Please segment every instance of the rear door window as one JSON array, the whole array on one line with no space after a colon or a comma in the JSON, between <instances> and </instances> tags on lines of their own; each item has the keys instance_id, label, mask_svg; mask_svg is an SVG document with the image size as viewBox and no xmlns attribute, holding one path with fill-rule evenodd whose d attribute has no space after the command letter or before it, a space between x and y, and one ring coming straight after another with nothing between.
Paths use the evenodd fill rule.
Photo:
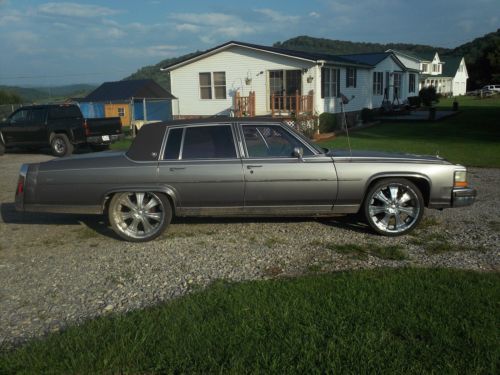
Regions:
<instances>
[{"instance_id":1,"label":"rear door window","mask_svg":"<svg viewBox=\"0 0 500 375\"><path fill-rule=\"evenodd\" d=\"M38 108L36 108L31 110L31 113L29 121L32 123L40 124L44 124L45 122L46 113L46 109Z\"/></svg>"},{"instance_id":2,"label":"rear door window","mask_svg":"<svg viewBox=\"0 0 500 375\"><path fill-rule=\"evenodd\" d=\"M185 128L184 142L182 149L182 159L212 159L233 158L237 157L235 145L231 127L230 125L217 125L213 126L197 126Z\"/></svg>"}]
</instances>

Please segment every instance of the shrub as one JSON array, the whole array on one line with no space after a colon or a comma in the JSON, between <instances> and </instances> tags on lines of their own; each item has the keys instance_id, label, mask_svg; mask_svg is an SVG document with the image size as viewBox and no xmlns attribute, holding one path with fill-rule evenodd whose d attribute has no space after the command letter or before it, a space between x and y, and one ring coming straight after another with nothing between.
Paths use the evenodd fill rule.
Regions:
<instances>
[{"instance_id":1,"label":"shrub","mask_svg":"<svg viewBox=\"0 0 500 375\"><path fill-rule=\"evenodd\" d=\"M374 111L368 108L363 108L361 112L361 118L363 123L369 123L367 122L373 121L374 115Z\"/></svg>"},{"instance_id":2,"label":"shrub","mask_svg":"<svg viewBox=\"0 0 500 375\"><path fill-rule=\"evenodd\" d=\"M422 102L420 97L418 96L411 96L413 97L408 97L408 104L413 107L417 107L417 108L421 106L421 102Z\"/></svg>"},{"instance_id":3,"label":"shrub","mask_svg":"<svg viewBox=\"0 0 500 375\"><path fill-rule=\"evenodd\" d=\"M325 112L326 113L322 113L319 117L319 129L320 133L326 133L333 132L337 127L337 121L336 114Z\"/></svg>"},{"instance_id":4,"label":"shrub","mask_svg":"<svg viewBox=\"0 0 500 375\"><path fill-rule=\"evenodd\" d=\"M436 91L435 87L431 86L427 87L423 87L419 92L419 96L423 105L427 107L431 107L433 103L435 103L439 102Z\"/></svg>"}]
</instances>

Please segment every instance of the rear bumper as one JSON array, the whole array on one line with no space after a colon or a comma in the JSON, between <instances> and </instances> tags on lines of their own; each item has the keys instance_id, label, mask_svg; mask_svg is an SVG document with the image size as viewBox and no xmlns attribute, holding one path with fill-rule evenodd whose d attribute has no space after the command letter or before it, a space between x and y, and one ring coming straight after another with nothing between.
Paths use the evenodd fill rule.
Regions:
<instances>
[{"instance_id":1,"label":"rear bumper","mask_svg":"<svg viewBox=\"0 0 500 375\"><path fill-rule=\"evenodd\" d=\"M122 139L124 138L124 134L115 134L113 135L108 135L90 136L86 138L86 142L89 144L96 145L107 145Z\"/></svg>"},{"instance_id":2,"label":"rear bumper","mask_svg":"<svg viewBox=\"0 0 500 375\"><path fill-rule=\"evenodd\" d=\"M452 192L452 207L460 207L472 205L475 201L477 195L477 191L475 189L471 188L455 188Z\"/></svg>"}]
</instances>

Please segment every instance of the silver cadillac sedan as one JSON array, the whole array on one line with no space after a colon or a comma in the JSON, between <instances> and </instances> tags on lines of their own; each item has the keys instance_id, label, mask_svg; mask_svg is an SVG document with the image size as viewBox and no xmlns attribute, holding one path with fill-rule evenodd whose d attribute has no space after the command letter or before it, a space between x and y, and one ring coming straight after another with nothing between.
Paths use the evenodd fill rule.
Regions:
<instances>
[{"instance_id":1,"label":"silver cadillac sedan","mask_svg":"<svg viewBox=\"0 0 500 375\"><path fill-rule=\"evenodd\" d=\"M339 151L323 149L283 122L260 119L215 118L152 124L143 127L127 152L103 152L58 159L36 164L24 164L21 168L15 198L17 210L24 211L107 214L112 227L119 236L128 241L148 241L162 235L174 216L331 216L361 213L374 231L385 236L401 236L415 229L422 217L425 207L439 209L471 205L475 201L476 190L468 186L466 168L449 162L439 157L362 151Z\"/></svg>"}]
</instances>

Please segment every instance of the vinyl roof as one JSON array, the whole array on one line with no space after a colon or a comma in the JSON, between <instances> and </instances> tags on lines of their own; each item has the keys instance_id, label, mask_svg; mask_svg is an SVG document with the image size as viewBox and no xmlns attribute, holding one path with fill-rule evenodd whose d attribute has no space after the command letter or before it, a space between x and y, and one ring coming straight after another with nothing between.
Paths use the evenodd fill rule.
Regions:
<instances>
[{"instance_id":1,"label":"vinyl roof","mask_svg":"<svg viewBox=\"0 0 500 375\"><path fill-rule=\"evenodd\" d=\"M203 52L198 55L189 57L184 60L165 66L160 70L172 70L200 59L208 55L216 53L221 50L234 46L238 46L251 49L259 50L267 52L291 57L312 62L324 61L328 63L333 63L341 65L353 65L362 67L371 68L372 66L365 63L352 61L341 56L321 53L306 52L274 47L265 46L235 41L230 41Z\"/></svg>"},{"instance_id":2,"label":"vinyl roof","mask_svg":"<svg viewBox=\"0 0 500 375\"><path fill-rule=\"evenodd\" d=\"M104 83L89 94L81 101L90 102L113 101L124 100L129 100L133 98L162 99L171 99L175 98L171 93L167 91L151 79L144 79L140 80L128 80Z\"/></svg>"}]
</instances>

